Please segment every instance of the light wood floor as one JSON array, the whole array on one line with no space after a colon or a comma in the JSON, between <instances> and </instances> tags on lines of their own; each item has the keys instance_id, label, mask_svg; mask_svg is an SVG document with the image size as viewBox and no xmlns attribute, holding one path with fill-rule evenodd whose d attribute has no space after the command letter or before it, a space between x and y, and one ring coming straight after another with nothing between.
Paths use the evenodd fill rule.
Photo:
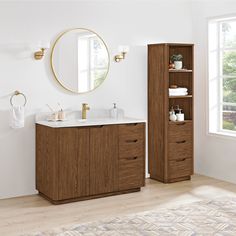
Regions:
<instances>
[{"instance_id":1,"label":"light wood floor","mask_svg":"<svg viewBox=\"0 0 236 236\"><path fill-rule=\"evenodd\" d=\"M79 223L109 218L113 216L123 215L172 206L188 203L225 196L236 196L236 185L199 175L194 175L191 181L182 182L171 184L164 184L148 179L146 185L141 192L115 196L79 202L60 205L52 205L47 201L37 195L15 198L4 200L0 200L0 236L16 235L38 231L43 231L65 226L71 226Z\"/></svg>"}]
</instances>

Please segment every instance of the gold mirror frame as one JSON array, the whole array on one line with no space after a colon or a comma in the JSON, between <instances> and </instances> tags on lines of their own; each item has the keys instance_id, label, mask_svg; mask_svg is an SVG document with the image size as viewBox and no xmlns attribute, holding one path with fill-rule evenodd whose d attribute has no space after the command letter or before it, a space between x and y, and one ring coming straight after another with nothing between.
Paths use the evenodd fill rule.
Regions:
<instances>
[{"instance_id":1,"label":"gold mirror frame","mask_svg":"<svg viewBox=\"0 0 236 236\"><path fill-rule=\"evenodd\" d=\"M98 35L95 31L85 28L72 28L62 32L56 39L52 47L50 59L50 63L51 67L54 77L59 84L66 90L73 93L80 94L85 94L93 91L102 85L103 83L107 78L108 72L109 74L110 64L110 54L107 46L105 42L100 35ZM53 58L54 50L59 40L66 34L72 31L76 31L74 30L84 30L89 31L95 34L103 43L107 51L108 57L108 66L106 74L105 74L103 82L96 87L88 91L84 92L80 92L73 90L72 90L67 87L59 80L55 70L53 66Z\"/></svg>"}]
</instances>

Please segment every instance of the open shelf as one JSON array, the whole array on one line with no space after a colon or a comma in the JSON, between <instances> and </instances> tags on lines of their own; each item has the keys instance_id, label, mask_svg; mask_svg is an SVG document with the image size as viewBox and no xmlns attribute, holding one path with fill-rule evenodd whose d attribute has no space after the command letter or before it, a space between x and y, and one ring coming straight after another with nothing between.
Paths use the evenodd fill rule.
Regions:
<instances>
[{"instance_id":1,"label":"open shelf","mask_svg":"<svg viewBox=\"0 0 236 236\"><path fill-rule=\"evenodd\" d=\"M183 69L178 69L180 70L174 69L169 69L169 72L172 73L191 73L192 71L193 70Z\"/></svg>"},{"instance_id":2,"label":"open shelf","mask_svg":"<svg viewBox=\"0 0 236 236\"><path fill-rule=\"evenodd\" d=\"M184 96L169 96L170 99L174 99L179 98L177 99L182 98L192 98L192 95L186 95Z\"/></svg>"}]
</instances>

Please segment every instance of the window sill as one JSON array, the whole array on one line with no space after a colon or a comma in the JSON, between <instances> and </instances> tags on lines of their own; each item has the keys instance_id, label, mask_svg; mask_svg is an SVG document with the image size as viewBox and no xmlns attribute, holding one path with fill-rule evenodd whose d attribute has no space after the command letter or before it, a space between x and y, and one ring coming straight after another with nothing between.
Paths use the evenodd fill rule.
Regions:
<instances>
[{"instance_id":1,"label":"window sill","mask_svg":"<svg viewBox=\"0 0 236 236\"><path fill-rule=\"evenodd\" d=\"M220 138L234 140L235 142L236 138L236 134L229 133L225 132L220 132L221 131L217 132L208 132L208 136L216 137Z\"/></svg>"}]
</instances>

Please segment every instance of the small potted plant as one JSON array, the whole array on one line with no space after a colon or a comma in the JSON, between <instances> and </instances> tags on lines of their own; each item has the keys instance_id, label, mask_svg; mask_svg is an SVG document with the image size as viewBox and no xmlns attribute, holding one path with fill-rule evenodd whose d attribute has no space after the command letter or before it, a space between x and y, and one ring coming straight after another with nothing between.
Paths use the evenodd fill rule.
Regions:
<instances>
[{"instance_id":1,"label":"small potted plant","mask_svg":"<svg viewBox=\"0 0 236 236\"><path fill-rule=\"evenodd\" d=\"M171 61L174 63L175 69L180 70L178 69L182 69L183 65L182 60L183 60L183 56L180 54L173 54L171 57Z\"/></svg>"}]
</instances>

